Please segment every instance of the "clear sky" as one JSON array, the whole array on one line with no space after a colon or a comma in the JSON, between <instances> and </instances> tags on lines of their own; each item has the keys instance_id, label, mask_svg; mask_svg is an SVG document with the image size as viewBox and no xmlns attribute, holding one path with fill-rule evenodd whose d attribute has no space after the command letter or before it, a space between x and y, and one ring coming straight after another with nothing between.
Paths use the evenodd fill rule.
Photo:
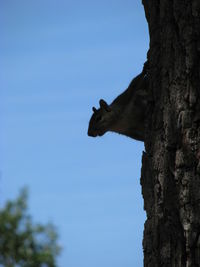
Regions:
<instances>
[{"instance_id":1,"label":"clear sky","mask_svg":"<svg viewBox=\"0 0 200 267\"><path fill-rule=\"evenodd\" d=\"M6 199L15 197L25 184L29 189L29 207L35 221L45 223L50 220L56 225L60 236L59 241L64 250L58 260L59 267L129 267L142 266L142 239L145 216L141 194L140 179L141 159L143 144L120 135L109 133L101 138L89 138L86 133L93 104L97 107L100 97L110 102L127 87L133 77L141 71L149 44L147 26L141 1L125 0L96 1L84 0L8 0L0 2L0 137L0 202L2 206Z\"/></svg>"}]
</instances>

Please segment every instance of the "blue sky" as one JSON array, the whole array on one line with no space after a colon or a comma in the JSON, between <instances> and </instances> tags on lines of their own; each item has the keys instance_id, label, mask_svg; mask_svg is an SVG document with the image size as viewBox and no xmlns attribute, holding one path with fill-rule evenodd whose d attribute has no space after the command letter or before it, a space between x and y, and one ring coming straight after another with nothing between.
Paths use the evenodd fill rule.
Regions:
<instances>
[{"instance_id":1,"label":"blue sky","mask_svg":"<svg viewBox=\"0 0 200 267\"><path fill-rule=\"evenodd\" d=\"M60 236L59 241L64 250L58 260L59 267L101 267L142 266L142 236L145 216L140 184L141 159L143 144L120 135L109 133L101 138L89 138L86 133L93 104L97 107L100 97L110 102L127 87L133 77L141 71L149 44L147 26L141 1L117 0L113 1L25 0L0 1L0 81L1 85L0 96L0 169L1 173L0 184L0 202L2 206L6 199L15 197L25 184L29 189L29 207L35 221L45 223L50 220L56 225Z\"/></svg>"}]
</instances>

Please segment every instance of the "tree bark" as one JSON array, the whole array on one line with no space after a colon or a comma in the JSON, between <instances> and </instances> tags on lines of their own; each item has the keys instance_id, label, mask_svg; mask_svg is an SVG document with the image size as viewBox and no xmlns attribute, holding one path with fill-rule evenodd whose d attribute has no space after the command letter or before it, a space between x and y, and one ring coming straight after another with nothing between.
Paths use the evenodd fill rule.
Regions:
<instances>
[{"instance_id":1,"label":"tree bark","mask_svg":"<svg viewBox=\"0 0 200 267\"><path fill-rule=\"evenodd\" d=\"M141 181L144 205L147 215L144 232L143 246L145 267L160 267L164 266L175 267L195 267L200 266L200 0L143 0L145 12L149 27L150 41L150 48L148 54L148 60L149 92L151 96L147 115L145 145L145 152L143 153Z\"/></svg>"}]
</instances>

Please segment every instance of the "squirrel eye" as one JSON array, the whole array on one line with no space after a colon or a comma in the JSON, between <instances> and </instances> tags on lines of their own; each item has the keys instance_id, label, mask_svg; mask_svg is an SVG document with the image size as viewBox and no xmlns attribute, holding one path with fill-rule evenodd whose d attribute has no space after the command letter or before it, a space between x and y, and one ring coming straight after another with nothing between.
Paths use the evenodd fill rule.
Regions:
<instances>
[{"instance_id":1,"label":"squirrel eye","mask_svg":"<svg viewBox=\"0 0 200 267\"><path fill-rule=\"evenodd\" d=\"M101 120L101 116L97 116L96 118L96 122L99 122Z\"/></svg>"}]
</instances>

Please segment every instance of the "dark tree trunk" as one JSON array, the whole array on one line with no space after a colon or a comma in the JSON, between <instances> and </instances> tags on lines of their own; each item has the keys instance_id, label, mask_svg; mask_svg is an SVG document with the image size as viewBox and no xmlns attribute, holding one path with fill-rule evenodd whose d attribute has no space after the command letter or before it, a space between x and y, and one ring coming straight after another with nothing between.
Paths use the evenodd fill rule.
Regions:
<instances>
[{"instance_id":1,"label":"dark tree trunk","mask_svg":"<svg viewBox=\"0 0 200 267\"><path fill-rule=\"evenodd\" d=\"M145 147L146 151L143 155L141 184L144 201L144 207L147 213L147 218L145 225L143 245L144 253L144 267L155 267L167 266L172 267L191 267L200 266L200 0L143 0L150 36L150 49L148 53L148 59L151 101L149 107L146 129Z\"/></svg>"}]
</instances>

